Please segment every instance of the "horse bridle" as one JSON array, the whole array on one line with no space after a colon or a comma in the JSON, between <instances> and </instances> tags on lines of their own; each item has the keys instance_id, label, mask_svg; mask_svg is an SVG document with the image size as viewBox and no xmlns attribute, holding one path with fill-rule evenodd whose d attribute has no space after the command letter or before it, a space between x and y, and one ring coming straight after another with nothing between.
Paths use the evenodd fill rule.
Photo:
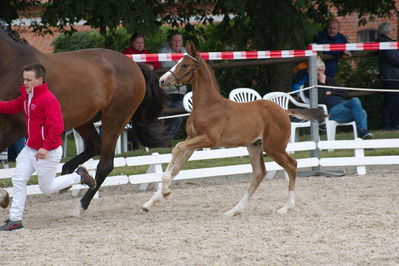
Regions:
<instances>
[{"instance_id":1,"label":"horse bridle","mask_svg":"<svg viewBox=\"0 0 399 266\"><path fill-rule=\"evenodd\" d=\"M181 80L191 74L192 76L197 69L199 64L199 61L197 59L190 55L186 54L185 56L189 57L191 59L196 62L195 67L194 67L188 72L181 77L179 77L170 70L168 71L175 79L177 84L174 86L176 87L178 92L180 91L180 87L183 85L179 85Z\"/></svg>"}]
</instances>

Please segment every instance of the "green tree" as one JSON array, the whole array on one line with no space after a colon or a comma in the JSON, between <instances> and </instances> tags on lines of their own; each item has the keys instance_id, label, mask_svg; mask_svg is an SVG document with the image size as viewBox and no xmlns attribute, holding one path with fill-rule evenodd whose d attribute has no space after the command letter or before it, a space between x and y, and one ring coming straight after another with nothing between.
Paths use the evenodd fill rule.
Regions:
<instances>
[{"instance_id":1,"label":"green tree","mask_svg":"<svg viewBox=\"0 0 399 266\"><path fill-rule=\"evenodd\" d=\"M12 21L13 20L19 18L19 14L26 16L28 11L35 7L40 5L40 1L36 0L4 0L0 1L0 18L5 20L10 26Z\"/></svg>"}]
</instances>

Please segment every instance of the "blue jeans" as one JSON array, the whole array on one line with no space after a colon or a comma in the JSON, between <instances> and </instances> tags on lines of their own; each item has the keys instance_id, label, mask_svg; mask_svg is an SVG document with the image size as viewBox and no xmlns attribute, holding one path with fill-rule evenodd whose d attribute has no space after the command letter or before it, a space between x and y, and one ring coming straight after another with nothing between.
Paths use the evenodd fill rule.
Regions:
<instances>
[{"instance_id":1,"label":"blue jeans","mask_svg":"<svg viewBox=\"0 0 399 266\"><path fill-rule=\"evenodd\" d=\"M330 119L336 121L340 123L346 123L354 121L356 122L358 134L361 129L368 130L367 121L367 113L363 108L359 98L355 97L334 106L330 111Z\"/></svg>"}]
</instances>

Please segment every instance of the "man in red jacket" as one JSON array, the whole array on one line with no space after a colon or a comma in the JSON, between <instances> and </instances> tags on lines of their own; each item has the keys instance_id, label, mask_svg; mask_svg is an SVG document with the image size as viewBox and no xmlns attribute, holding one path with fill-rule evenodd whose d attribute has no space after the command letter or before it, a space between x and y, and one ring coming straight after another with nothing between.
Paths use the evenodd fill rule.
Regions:
<instances>
[{"instance_id":1,"label":"man in red jacket","mask_svg":"<svg viewBox=\"0 0 399 266\"><path fill-rule=\"evenodd\" d=\"M60 104L57 99L48 88L45 82L46 72L45 68L39 64L30 64L23 67L23 79L24 84L20 89L22 94L17 98L8 102L0 101L0 113L13 114L21 112L25 112L26 127L26 141L25 146L16 159L16 167L14 175L12 176L13 192L13 197L10 212L10 216L0 228L0 231L10 231L23 228L22 219L26 199L27 183L33 173L36 172L38 176L39 189L45 194L53 193L76 184L81 183L88 185L91 190L97 186L95 180L89 175L87 169L80 165L75 172L71 174L56 177L57 168L62 156L62 142L61 135L64 131L64 127Z\"/></svg>"}]
</instances>

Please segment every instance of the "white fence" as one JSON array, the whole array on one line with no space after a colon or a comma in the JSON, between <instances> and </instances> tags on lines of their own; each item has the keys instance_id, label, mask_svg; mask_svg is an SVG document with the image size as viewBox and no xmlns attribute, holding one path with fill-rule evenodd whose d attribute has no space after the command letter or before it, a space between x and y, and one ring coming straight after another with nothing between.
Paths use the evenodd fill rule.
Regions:
<instances>
[{"instance_id":1,"label":"white fence","mask_svg":"<svg viewBox=\"0 0 399 266\"><path fill-rule=\"evenodd\" d=\"M355 154L351 157L317 158L309 158L297 159L298 163L298 169L320 166L322 167L339 166L355 166L357 174L362 175L366 174L366 165L399 165L399 156L395 155L389 156L365 156L364 149L399 148L399 139L391 139L365 140L358 139L356 140L321 141L317 144L320 150L327 150L332 148L336 150L343 149L353 149ZM171 154L154 154L150 155L130 157L125 158L119 157L114 159L114 168L130 166L143 166L148 165L147 173L142 174L111 176L107 177L102 186L106 186L126 184L141 184L141 188L145 189L148 184L161 181L162 169L162 164L168 163L171 158ZM240 165L228 165L216 167L182 170L174 180L179 180L197 178L202 178L252 173L251 164L242 164ZM239 148L218 149L199 151L195 151L189 161L202 160L207 160L248 156L246 148L241 147ZM288 152L302 151L308 151L316 149L316 143L311 141L289 143L287 149ZM268 178L272 178L277 171L282 169L279 165L274 162L266 162L266 167L268 171ZM14 171L13 167L9 169L0 169L0 179L10 178ZM98 160L90 160L84 164L89 170L94 175ZM37 185L28 185L28 195L37 194L42 193ZM71 188L73 194L77 194L77 191L88 188L83 185L76 185ZM12 188L6 188L6 189L12 197ZM63 164L59 164L58 173L60 173Z\"/></svg>"}]
</instances>

